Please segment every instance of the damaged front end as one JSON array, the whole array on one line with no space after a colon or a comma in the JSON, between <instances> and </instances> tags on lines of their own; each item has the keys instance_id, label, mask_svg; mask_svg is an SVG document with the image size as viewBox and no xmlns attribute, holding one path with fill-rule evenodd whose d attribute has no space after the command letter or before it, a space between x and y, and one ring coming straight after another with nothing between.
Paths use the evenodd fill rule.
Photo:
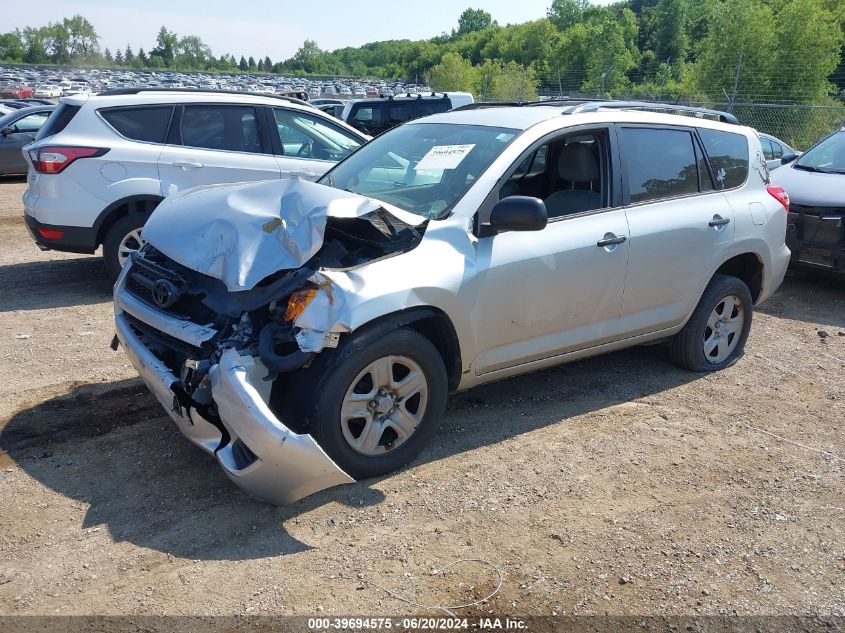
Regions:
<instances>
[{"instance_id":1,"label":"damaged front end","mask_svg":"<svg viewBox=\"0 0 845 633\"><path fill-rule=\"evenodd\" d=\"M164 201L144 229L146 245L131 257L115 285L116 337L141 376L186 437L216 458L230 479L257 497L276 503L289 503L324 488L354 481L331 460L298 420L282 420L286 375L309 365L317 354L337 346L344 329L321 331L297 327L296 320L311 303L334 302L332 283L320 271L352 268L413 249L421 239L425 226L417 216L397 217L372 200L309 183L294 180L236 186L202 188Z\"/></svg>"}]
</instances>

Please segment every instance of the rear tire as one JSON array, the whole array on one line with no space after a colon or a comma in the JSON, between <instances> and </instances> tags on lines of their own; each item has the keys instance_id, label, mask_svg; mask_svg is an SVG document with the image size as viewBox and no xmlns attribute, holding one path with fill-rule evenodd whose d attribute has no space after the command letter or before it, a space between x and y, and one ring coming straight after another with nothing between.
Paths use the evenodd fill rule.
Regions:
<instances>
[{"instance_id":1,"label":"rear tire","mask_svg":"<svg viewBox=\"0 0 845 633\"><path fill-rule=\"evenodd\" d=\"M736 277L716 273L706 288L690 319L681 331L670 340L669 347L671 360L680 367L695 372L705 372L718 370L731 366L742 356L752 321L753 300L750 291L745 283Z\"/></svg>"},{"instance_id":2,"label":"rear tire","mask_svg":"<svg viewBox=\"0 0 845 633\"><path fill-rule=\"evenodd\" d=\"M141 245L140 238L142 228L151 214L148 212L131 213L118 220L109 230L103 242L103 256L106 269L112 280L116 280L120 273L129 251L138 249Z\"/></svg>"}]
</instances>

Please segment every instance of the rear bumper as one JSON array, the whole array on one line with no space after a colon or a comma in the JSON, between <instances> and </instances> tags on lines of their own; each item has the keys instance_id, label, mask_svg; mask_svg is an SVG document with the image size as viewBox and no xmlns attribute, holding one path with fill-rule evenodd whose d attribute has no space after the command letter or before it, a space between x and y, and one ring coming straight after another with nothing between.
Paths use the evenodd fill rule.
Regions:
<instances>
[{"instance_id":1,"label":"rear bumper","mask_svg":"<svg viewBox=\"0 0 845 633\"><path fill-rule=\"evenodd\" d=\"M228 477L239 486L256 497L278 504L288 504L320 490L354 481L333 462L310 435L294 433L276 417L260 394L258 387L268 371L251 357L241 357L237 350L230 349L223 353L219 363L210 369L211 394L221 423L226 433L203 417L192 402L186 408L184 395L181 402L176 390L180 385L180 379L146 347L126 318L126 312L140 320L149 315L140 310L133 314L133 302L124 300L128 294L124 287L125 270L115 285L115 314L116 334L130 361L182 433L191 441L208 453L214 455Z\"/></svg>"},{"instance_id":2,"label":"rear bumper","mask_svg":"<svg viewBox=\"0 0 845 633\"><path fill-rule=\"evenodd\" d=\"M24 217L28 231L35 242L43 250L56 250L77 253L93 254L97 249L96 229L89 227L67 226L41 223L31 215L25 212ZM54 232L61 232L61 237L53 237Z\"/></svg>"}]
</instances>

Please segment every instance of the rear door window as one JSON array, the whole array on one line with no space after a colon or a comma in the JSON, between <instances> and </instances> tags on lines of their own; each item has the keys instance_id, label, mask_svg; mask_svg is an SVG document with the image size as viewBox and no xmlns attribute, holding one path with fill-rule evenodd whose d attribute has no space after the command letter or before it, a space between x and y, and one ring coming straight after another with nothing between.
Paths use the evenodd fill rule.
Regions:
<instances>
[{"instance_id":1,"label":"rear door window","mask_svg":"<svg viewBox=\"0 0 845 633\"><path fill-rule=\"evenodd\" d=\"M124 137L134 140L156 143L164 143L174 107L170 106L160 106L158 107L147 107L117 108L101 111L101 115L111 127Z\"/></svg>"},{"instance_id":2,"label":"rear door window","mask_svg":"<svg viewBox=\"0 0 845 633\"><path fill-rule=\"evenodd\" d=\"M728 189L740 186L746 182L749 166L749 155L747 139L744 135L718 130L713 130L700 128L698 132L709 158L715 177L717 189Z\"/></svg>"},{"instance_id":3,"label":"rear door window","mask_svg":"<svg viewBox=\"0 0 845 633\"><path fill-rule=\"evenodd\" d=\"M346 130L334 125L321 117L314 116L308 113L275 107L273 111L284 155L312 159L338 161L362 145L362 141Z\"/></svg>"},{"instance_id":4,"label":"rear door window","mask_svg":"<svg viewBox=\"0 0 845 633\"><path fill-rule=\"evenodd\" d=\"M256 108L249 106L188 105L184 107L181 123L181 132L182 144L189 147L240 152L262 153L262 146L257 117Z\"/></svg>"},{"instance_id":5,"label":"rear door window","mask_svg":"<svg viewBox=\"0 0 845 633\"><path fill-rule=\"evenodd\" d=\"M638 128L621 128L625 169L631 203L639 203L651 200L689 195L699 192L699 173L692 135L689 131L680 129Z\"/></svg>"},{"instance_id":6,"label":"rear door window","mask_svg":"<svg viewBox=\"0 0 845 633\"><path fill-rule=\"evenodd\" d=\"M34 113L21 118L13 124L16 133L28 133L37 132L42 126L49 115L49 113Z\"/></svg>"}]
</instances>

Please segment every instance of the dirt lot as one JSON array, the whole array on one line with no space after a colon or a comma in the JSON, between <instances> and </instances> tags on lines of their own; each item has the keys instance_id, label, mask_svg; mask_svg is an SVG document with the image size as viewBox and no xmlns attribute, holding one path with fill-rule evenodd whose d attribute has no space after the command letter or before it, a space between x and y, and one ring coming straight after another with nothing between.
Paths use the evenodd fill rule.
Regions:
<instances>
[{"instance_id":1,"label":"dirt lot","mask_svg":"<svg viewBox=\"0 0 845 633\"><path fill-rule=\"evenodd\" d=\"M661 347L639 348L487 386L452 398L436 442L410 467L391 476L325 491L283 509L254 501L229 483L213 461L183 439L139 381L123 354L107 348L113 333L109 287L99 258L39 252L25 232L21 216L22 181L0 182L0 419L0 614L437 614L401 602L378 588L388 588L422 604L456 605L493 592L498 576L487 564L466 562L434 576L428 572L458 559L485 559L505 573L501 591L487 604L459 614L845 614L845 283L791 273L781 290L757 312L745 357L734 368L714 375L693 375L670 366Z\"/></svg>"}]
</instances>

